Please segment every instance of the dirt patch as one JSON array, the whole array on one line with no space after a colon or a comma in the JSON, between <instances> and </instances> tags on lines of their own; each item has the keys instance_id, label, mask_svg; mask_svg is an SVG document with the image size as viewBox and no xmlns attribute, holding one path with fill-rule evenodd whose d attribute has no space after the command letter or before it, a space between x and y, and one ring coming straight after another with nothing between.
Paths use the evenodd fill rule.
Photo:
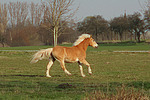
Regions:
<instances>
[{"instance_id":1,"label":"dirt patch","mask_svg":"<svg viewBox=\"0 0 150 100\"><path fill-rule=\"evenodd\" d=\"M64 83L59 85L55 88L63 89L74 88L76 87L68 83Z\"/></svg>"}]
</instances>

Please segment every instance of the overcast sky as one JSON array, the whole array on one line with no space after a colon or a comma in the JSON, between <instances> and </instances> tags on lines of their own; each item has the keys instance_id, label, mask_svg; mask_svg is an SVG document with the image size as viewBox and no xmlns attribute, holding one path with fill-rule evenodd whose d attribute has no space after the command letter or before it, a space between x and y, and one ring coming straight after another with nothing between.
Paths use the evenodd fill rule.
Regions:
<instances>
[{"instance_id":1,"label":"overcast sky","mask_svg":"<svg viewBox=\"0 0 150 100\"><path fill-rule=\"evenodd\" d=\"M117 17L121 15L126 12L128 14L133 14L135 12L141 12L142 8L146 3L147 0L75 0L74 4L74 8L78 7L79 5L79 9L75 16L76 16L77 19L81 20L88 16L98 15L102 15L103 17L104 18L108 20L113 19L111 18ZM11 2L22 1L30 2L32 1L36 3L40 2L42 0L0 0L0 3L5 3L3 2L7 3L11 1Z\"/></svg>"}]
</instances>

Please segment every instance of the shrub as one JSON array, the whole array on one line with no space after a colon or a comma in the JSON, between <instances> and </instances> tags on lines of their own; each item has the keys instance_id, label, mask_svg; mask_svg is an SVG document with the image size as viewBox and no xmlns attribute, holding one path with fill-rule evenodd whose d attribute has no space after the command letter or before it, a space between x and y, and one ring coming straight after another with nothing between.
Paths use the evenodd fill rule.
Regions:
<instances>
[{"instance_id":1,"label":"shrub","mask_svg":"<svg viewBox=\"0 0 150 100\"><path fill-rule=\"evenodd\" d=\"M88 96L83 99L85 100L149 100L150 98L146 95L141 92L142 91L137 91L132 88L133 89L126 89L125 86L121 86L123 87L116 89L116 93L110 94L100 91L94 91L94 92L89 94Z\"/></svg>"}]
</instances>

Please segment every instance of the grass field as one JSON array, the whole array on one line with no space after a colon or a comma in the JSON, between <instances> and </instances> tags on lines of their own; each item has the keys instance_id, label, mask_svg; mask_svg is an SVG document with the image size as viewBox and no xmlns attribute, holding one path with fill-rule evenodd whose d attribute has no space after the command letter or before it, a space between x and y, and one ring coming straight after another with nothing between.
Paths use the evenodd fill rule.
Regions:
<instances>
[{"instance_id":1,"label":"grass field","mask_svg":"<svg viewBox=\"0 0 150 100\"><path fill-rule=\"evenodd\" d=\"M46 78L45 75L46 66L49 60L44 60L39 62L35 64L30 64L30 61L34 52L29 52L23 51L25 52L9 51L0 51L0 100L48 100L52 99L59 100L78 100L83 99L88 96L95 91L101 91L105 93L112 94L116 93L118 87L121 87L123 83L127 89L133 89L136 91L140 91L144 94L150 96L150 53L115 53L111 51L123 51L132 50L136 51L141 50L145 51L150 50L150 45L144 43L138 44L130 43L132 44L104 44L100 45L98 49L88 48L87 55L87 60L91 65L93 73L92 76L88 75L87 68L86 66L83 66L86 77L82 79L77 63L70 64L66 64L67 69L74 75L68 77L62 70L58 62L55 62L50 72L53 77L51 78ZM0 48L0 50L37 50L50 47L48 46L31 46L29 47L14 47Z\"/></svg>"},{"instance_id":2,"label":"grass field","mask_svg":"<svg viewBox=\"0 0 150 100\"><path fill-rule=\"evenodd\" d=\"M95 49L91 47L88 48L89 51L119 51L123 50L124 51L148 51L146 50L150 51L150 44L146 43L128 43L124 42L122 43L113 43L105 44L107 43L103 44L99 44L99 48L97 49ZM52 47L54 46L25 46L23 47L8 47L0 48L0 50L38 50ZM72 44L67 44L65 45L61 45L64 46L72 46Z\"/></svg>"}]
</instances>

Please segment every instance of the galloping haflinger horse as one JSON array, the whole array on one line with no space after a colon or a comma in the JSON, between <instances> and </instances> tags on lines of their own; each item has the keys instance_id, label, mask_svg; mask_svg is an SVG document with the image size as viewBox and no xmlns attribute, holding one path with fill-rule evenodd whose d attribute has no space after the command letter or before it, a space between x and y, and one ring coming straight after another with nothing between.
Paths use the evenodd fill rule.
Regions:
<instances>
[{"instance_id":1,"label":"galloping haflinger horse","mask_svg":"<svg viewBox=\"0 0 150 100\"><path fill-rule=\"evenodd\" d=\"M71 73L66 69L65 64L66 63L71 63L78 62L81 74L82 77L86 77L85 76L83 72L82 64L85 64L88 68L88 72L91 76L92 73L90 65L85 59L86 57L86 51L88 46L93 46L91 47L97 48L98 46L98 45L94 40L91 35L87 34L82 34L75 42L72 47L56 46L54 48L50 48L41 50L34 54L33 59L32 58L31 63L36 63L36 62L45 58L49 58L49 62L47 66L46 75L46 77L51 77L49 73L50 72L50 68L51 68L55 60L59 61L60 64L62 68L66 74L71 75Z\"/></svg>"}]
</instances>

